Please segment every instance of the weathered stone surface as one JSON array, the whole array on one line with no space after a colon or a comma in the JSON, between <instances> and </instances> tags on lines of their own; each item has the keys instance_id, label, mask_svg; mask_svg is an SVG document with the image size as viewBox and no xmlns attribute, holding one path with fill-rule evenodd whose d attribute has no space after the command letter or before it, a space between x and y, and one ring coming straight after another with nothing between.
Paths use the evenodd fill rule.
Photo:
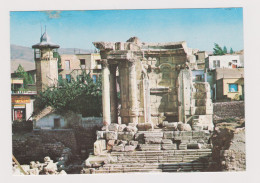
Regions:
<instances>
[{"instance_id":1,"label":"weathered stone surface","mask_svg":"<svg viewBox=\"0 0 260 183\"><path fill-rule=\"evenodd\" d=\"M172 144L173 143L171 139L162 139L162 144Z\"/></svg>"},{"instance_id":2,"label":"weathered stone surface","mask_svg":"<svg viewBox=\"0 0 260 183\"><path fill-rule=\"evenodd\" d=\"M129 141L129 144L134 146L137 147L138 143L138 141Z\"/></svg>"},{"instance_id":3,"label":"weathered stone surface","mask_svg":"<svg viewBox=\"0 0 260 183\"><path fill-rule=\"evenodd\" d=\"M178 122L178 123L177 127L179 131L184 131L184 124L182 122Z\"/></svg>"},{"instance_id":4,"label":"weathered stone surface","mask_svg":"<svg viewBox=\"0 0 260 183\"><path fill-rule=\"evenodd\" d=\"M96 133L97 137L97 141L99 139L103 139L104 137L104 132L102 131L97 131Z\"/></svg>"},{"instance_id":5,"label":"weathered stone surface","mask_svg":"<svg viewBox=\"0 0 260 183\"><path fill-rule=\"evenodd\" d=\"M98 155L102 154L102 153L106 148L106 140L100 139L101 140L96 140L96 142L94 144L94 155Z\"/></svg>"},{"instance_id":6,"label":"weathered stone surface","mask_svg":"<svg viewBox=\"0 0 260 183\"><path fill-rule=\"evenodd\" d=\"M167 132L163 132L163 138L166 139L172 139L173 137L173 132L171 131L165 131Z\"/></svg>"},{"instance_id":7,"label":"weathered stone surface","mask_svg":"<svg viewBox=\"0 0 260 183\"><path fill-rule=\"evenodd\" d=\"M118 132L123 132L125 130L126 126L126 124L120 124L118 128Z\"/></svg>"},{"instance_id":8,"label":"weathered stone surface","mask_svg":"<svg viewBox=\"0 0 260 183\"><path fill-rule=\"evenodd\" d=\"M136 126L128 126L124 129L128 132L132 132L136 133L137 131L137 130Z\"/></svg>"},{"instance_id":9,"label":"weathered stone surface","mask_svg":"<svg viewBox=\"0 0 260 183\"><path fill-rule=\"evenodd\" d=\"M113 147L112 151L121 152L125 151L124 150L124 146L123 145L121 146L113 146Z\"/></svg>"},{"instance_id":10,"label":"weathered stone surface","mask_svg":"<svg viewBox=\"0 0 260 183\"><path fill-rule=\"evenodd\" d=\"M177 144L162 144L162 150L177 150Z\"/></svg>"},{"instance_id":11,"label":"weathered stone surface","mask_svg":"<svg viewBox=\"0 0 260 183\"><path fill-rule=\"evenodd\" d=\"M191 131L192 130L190 125L188 124L184 124L183 127L183 131Z\"/></svg>"},{"instance_id":12,"label":"weathered stone surface","mask_svg":"<svg viewBox=\"0 0 260 183\"><path fill-rule=\"evenodd\" d=\"M140 144L139 147L142 151L152 151L157 150L157 151L161 150L161 144Z\"/></svg>"},{"instance_id":13,"label":"weathered stone surface","mask_svg":"<svg viewBox=\"0 0 260 183\"><path fill-rule=\"evenodd\" d=\"M148 144L161 144L162 140L162 138L154 138L148 137L150 138L145 138L145 143Z\"/></svg>"},{"instance_id":14,"label":"weathered stone surface","mask_svg":"<svg viewBox=\"0 0 260 183\"><path fill-rule=\"evenodd\" d=\"M107 132L105 132L105 136L106 140L117 140L118 136L117 132L109 131Z\"/></svg>"},{"instance_id":15,"label":"weathered stone surface","mask_svg":"<svg viewBox=\"0 0 260 183\"><path fill-rule=\"evenodd\" d=\"M112 150L112 149L115 144L115 141L117 140L108 140L107 145L107 149L108 151Z\"/></svg>"},{"instance_id":16,"label":"weathered stone surface","mask_svg":"<svg viewBox=\"0 0 260 183\"><path fill-rule=\"evenodd\" d=\"M203 130L203 126L195 125L193 125L192 128L194 131L199 131Z\"/></svg>"},{"instance_id":17,"label":"weathered stone surface","mask_svg":"<svg viewBox=\"0 0 260 183\"><path fill-rule=\"evenodd\" d=\"M144 137L147 138L162 138L163 136L163 132L146 132L145 134L144 132Z\"/></svg>"},{"instance_id":18,"label":"weathered stone surface","mask_svg":"<svg viewBox=\"0 0 260 183\"><path fill-rule=\"evenodd\" d=\"M146 131L153 130L153 125L150 123L138 123L137 126L138 130L141 131Z\"/></svg>"},{"instance_id":19,"label":"weathered stone surface","mask_svg":"<svg viewBox=\"0 0 260 183\"><path fill-rule=\"evenodd\" d=\"M181 143L179 146L179 150L187 150L187 144L185 143Z\"/></svg>"},{"instance_id":20,"label":"weathered stone surface","mask_svg":"<svg viewBox=\"0 0 260 183\"><path fill-rule=\"evenodd\" d=\"M134 137L135 133L133 132L118 132L118 139L121 140L125 140L129 141L134 139Z\"/></svg>"},{"instance_id":21,"label":"weathered stone surface","mask_svg":"<svg viewBox=\"0 0 260 183\"><path fill-rule=\"evenodd\" d=\"M108 130L111 131L116 131L114 132L118 131L118 129L119 125L115 123L110 123L112 124L108 125Z\"/></svg>"},{"instance_id":22,"label":"weathered stone surface","mask_svg":"<svg viewBox=\"0 0 260 183\"><path fill-rule=\"evenodd\" d=\"M127 152L132 151L134 151L136 147L132 145L126 145L125 148L126 153Z\"/></svg>"},{"instance_id":23,"label":"weathered stone surface","mask_svg":"<svg viewBox=\"0 0 260 183\"><path fill-rule=\"evenodd\" d=\"M187 145L187 149L201 149L202 145L199 143L188 143Z\"/></svg>"},{"instance_id":24,"label":"weathered stone surface","mask_svg":"<svg viewBox=\"0 0 260 183\"><path fill-rule=\"evenodd\" d=\"M165 128L163 129L171 131L176 131L177 130L178 122L171 122L166 124L165 123Z\"/></svg>"}]
</instances>

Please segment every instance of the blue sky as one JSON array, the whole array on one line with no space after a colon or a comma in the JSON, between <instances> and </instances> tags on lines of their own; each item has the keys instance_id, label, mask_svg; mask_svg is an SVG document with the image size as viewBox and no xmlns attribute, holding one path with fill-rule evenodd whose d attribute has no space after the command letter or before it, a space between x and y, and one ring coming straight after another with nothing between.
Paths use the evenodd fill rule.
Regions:
<instances>
[{"instance_id":1,"label":"blue sky","mask_svg":"<svg viewBox=\"0 0 260 183\"><path fill-rule=\"evenodd\" d=\"M197 48L203 50L211 51L214 46L214 43L218 43L222 46L226 45L229 51L230 46L235 50L239 50L243 49L243 12L242 8L220 8L216 9L167 9L145 10L113 10L79 11L50 11L46 12L40 11L36 11L10 12L10 40L11 44L26 46L30 47L32 45L39 42L41 31L41 27L47 26L47 31L53 42L64 48L70 48L93 49L92 41L124 41L133 36L137 36L143 42L164 42L187 41L188 46L192 48Z\"/></svg>"}]
</instances>

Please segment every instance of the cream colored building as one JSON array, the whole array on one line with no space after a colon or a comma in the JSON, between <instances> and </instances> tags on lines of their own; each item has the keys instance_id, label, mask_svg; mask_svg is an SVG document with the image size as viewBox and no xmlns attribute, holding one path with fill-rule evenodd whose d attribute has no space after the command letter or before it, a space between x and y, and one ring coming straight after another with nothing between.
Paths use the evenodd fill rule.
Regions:
<instances>
[{"instance_id":1,"label":"cream colored building","mask_svg":"<svg viewBox=\"0 0 260 183\"><path fill-rule=\"evenodd\" d=\"M97 63L97 59L98 61L100 58L100 54L98 53L91 53L87 54L67 54L61 55L61 66L59 69L59 79L67 79L67 81L70 81L72 78L75 79L79 76L82 75L82 70L84 70L87 72L85 73L90 73L91 77L95 80L99 77L98 76L101 72L101 65Z\"/></svg>"}]
</instances>

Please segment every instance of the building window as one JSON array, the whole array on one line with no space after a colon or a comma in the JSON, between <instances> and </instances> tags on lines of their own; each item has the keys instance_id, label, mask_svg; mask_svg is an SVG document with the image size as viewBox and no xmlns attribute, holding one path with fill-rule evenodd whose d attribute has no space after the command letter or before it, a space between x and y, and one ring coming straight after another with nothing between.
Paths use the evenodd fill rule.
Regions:
<instances>
[{"instance_id":1,"label":"building window","mask_svg":"<svg viewBox=\"0 0 260 183\"><path fill-rule=\"evenodd\" d=\"M216 60L214 60L213 63L213 67L216 68Z\"/></svg>"},{"instance_id":2,"label":"building window","mask_svg":"<svg viewBox=\"0 0 260 183\"><path fill-rule=\"evenodd\" d=\"M220 60L217 60L217 67L220 68Z\"/></svg>"},{"instance_id":3,"label":"building window","mask_svg":"<svg viewBox=\"0 0 260 183\"><path fill-rule=\"evenodd\" d=\"M60 122L60 118L54 118L54 129L60 128L61 127Z\"/></svg>"},{"instance_id":4,"label":"building window","mask_svg":"<svg viewBox=\"0 0 260 183\"><path fill-rule=\"evenodd\" d=\"M202 75L196 75L196 81L202 81Z\"/></svg>"},{"instance_id":5,"label":"building window","mask_svg":"<svg viewBox=\"0 0 260 183\"><path fill-rule=\"evenodd\" d=\"M229 92L238 92L238 84L229 84Z\"/></svg>"},{"instance_id":6,"label":"building window","mask_svg":"<svg viewBox=\"0 0 260 183\"><path fill-rule=\"evenodd\" d=\"M86 67L85 63L86 65L85 60L86 59L80 59L80 67L83 69L87 68Z\"/></svg>"},{"instance_id":7,"label":"building window","mask_svg":"<svg viewBox=\"0 0 260 183\"><path fill-rule=\"evenodd\" d=\"M93 82L96 83L97 77L96 75L92 75Z\"/></svg>"},{"instance_id":8,"label":"building window","mask_svg":"<svg viewBox=\"0 0 260 183\"><path fill-rule=\"evenodd\" d=\"M233 63L232 68L237 68L237 60L232 60L232 65Z\"/></svg>"},{"instance_id":9,"label":"building window","mask_svg":"<svg viewBox=\"0 0 260 183\"><path fill-rule=\"evenodd\" d=\"M70 74L66 74L66 79L69 84L71 81L71 75Z\"/></svg>"},{"instance_id":10,"label":"building window","mask_svg":"<svg viewBox=\"0 0 260 183\"><path fill-rule=\"evenodd\" d=\"M65 60L65 70L70 70L70 61L69 60Z\"/></svg>"}]
</instances>

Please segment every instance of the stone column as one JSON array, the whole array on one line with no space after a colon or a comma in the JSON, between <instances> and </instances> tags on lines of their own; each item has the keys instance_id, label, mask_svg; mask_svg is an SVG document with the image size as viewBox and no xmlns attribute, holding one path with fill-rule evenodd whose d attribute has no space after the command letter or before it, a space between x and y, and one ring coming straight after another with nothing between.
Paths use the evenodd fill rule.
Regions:
<instances>
[{"instance_id":1,"label":"stone column","mask_svg":"<svg viewBox=\"0 0 260 183\"><path fill-rule=\"evenodd\" d=\"M111 115L111 119L112 123L118 123L118 107L117 90L116 73L117 65L113 64L111 64L109 65L110 73L110 101Z\"/></svg>"},{"instance_id":2,"label":"stone column","mask_svg":"<svg viewBox=\"0 0 260 183\"><path fill-rule=\"evenodd\" d=\"M109 78L110 72L108 66L107 60L105 59L103 59L101 63L102 65L102 98L103 116L103 125L109 125L111 122L110 103L110 89Z\"/></svg>"},{"instance_id":3,"label":"stone column","mask_svg":"<svg viewBox=\"0 0 260 183\"><path fill-rule=\"evenodd\" d=\"M128 124L129 122L128 108L129 98L128 100L129 93L128 86L129 88L128 79L129 81L128 72L128 65L127 61L123 61L118 64L119 70L120 90L120 94L121 106L120 112L121 122L123 124Z\"/></svg>"},{"instance_id":4,"label":"stone column","mask_svg":"<svg viewBox=\"0 0 260 183\"><path fill-rule=\"evenodd\" d=\"M135 60L129 60L128 64L129 74L129 103L130 101L129 110L129 117L130 123L138 123L138 109L137 92L137 88L136 75Z\"/></svg>"}]
</instances>

